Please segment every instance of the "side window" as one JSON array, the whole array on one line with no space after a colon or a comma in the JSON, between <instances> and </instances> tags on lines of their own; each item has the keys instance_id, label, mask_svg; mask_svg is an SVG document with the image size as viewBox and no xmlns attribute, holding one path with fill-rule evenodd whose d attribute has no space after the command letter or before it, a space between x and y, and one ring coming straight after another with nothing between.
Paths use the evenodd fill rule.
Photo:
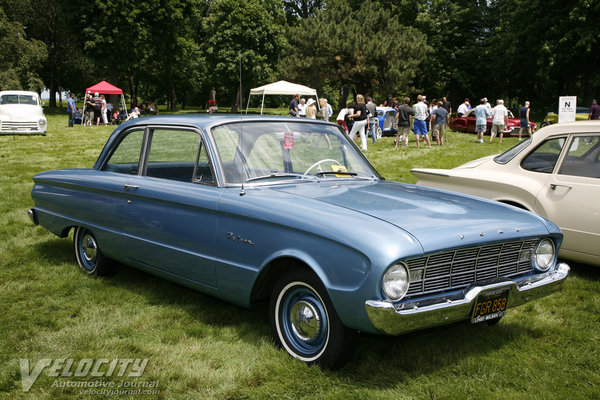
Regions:
<instances>
[{"instance_id":1,"label":"side window","mask_svg":"<svg viewBox=\"0 0 600 400\"><path fill-rule=\"evenodd\" d=\"M573 138L567 154L559 170L559 174L579 176L583 177L600 178L600 136L581 136Z\"/></svg>"},{"instance_id":2,"label":"side window","mask_svg":"<svg viewBox=\"0 0 600 400\"><path fill-rule=\"evenodd\" d=\"M551 139L546 141L525 157L521 163L521 165L524 169L536 172L549 173L553 171L559 156L566 141L566 137L564 137Z\"/></svg>"},{"instance_id":3,"label":"side window","mask_svg":"<svg viewBox=\"0 0 600 400\"><path fill-rule=\"evenodd\" d=\"M140 156L144 135L144 130L136 130L127 134L121 141L114 152L110 157L104 168L105 171L115 172L134 175L138 174Z\"/></svg>"},{"instance_id":4,"label":"side window","mask_svg":"<svg viewBox=\"0 0 600 400\"><path fill-rule=\"evenodd\" d=\"M194 131L182 130L155 129L151 132L150 149L148 156L146 171L146 176L188 182L194 181L194 171L200 143L200 135Z\"/></svg>"}]
</instances>

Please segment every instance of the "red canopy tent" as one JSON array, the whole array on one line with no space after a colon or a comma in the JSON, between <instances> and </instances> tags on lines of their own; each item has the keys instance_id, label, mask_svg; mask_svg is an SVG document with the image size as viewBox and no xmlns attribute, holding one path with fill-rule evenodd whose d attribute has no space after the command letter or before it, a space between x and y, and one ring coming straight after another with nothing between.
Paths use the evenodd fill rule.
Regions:
<instances>
[{"instance_id":1,"label":"red canopy tent","mask_svg":"<svg viewBox=\"0 0 600 400\"><path fill-rule=\"evenodd\" d=\"M85 93L94 95L94 93L105 94L121 94L121 104L122 110L127 110L127 109L122 89L119 88L105 81L102 81L86 89Z\"/></svg>"}]
</instances>

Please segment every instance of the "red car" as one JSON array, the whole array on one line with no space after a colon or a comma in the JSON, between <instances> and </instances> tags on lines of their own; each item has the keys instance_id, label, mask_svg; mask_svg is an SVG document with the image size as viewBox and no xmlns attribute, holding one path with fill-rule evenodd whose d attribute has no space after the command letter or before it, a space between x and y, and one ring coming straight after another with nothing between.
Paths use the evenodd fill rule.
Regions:
<instances>
[{"instance_id":1,"label":"red car","mask_svg":"<svg viewBox=\"0 0 600 400\"><path fill-rule=\"evenodd\" d=\"M475 133L476 117L471 116L463 117L450 118L449 125L450 129L461 132ZM504 131L504 135L509 136L513 136L518 135L520 127L520 119L514 117L512 113L509 110L508 124ZM487 118L487 125L486 134L489 134L492 126L492 117ZM530 126L533 132L535 132L537 128L537 124L531 121ZM526 134L526 130L522 133Z\"/></svg>"}]
</instances>

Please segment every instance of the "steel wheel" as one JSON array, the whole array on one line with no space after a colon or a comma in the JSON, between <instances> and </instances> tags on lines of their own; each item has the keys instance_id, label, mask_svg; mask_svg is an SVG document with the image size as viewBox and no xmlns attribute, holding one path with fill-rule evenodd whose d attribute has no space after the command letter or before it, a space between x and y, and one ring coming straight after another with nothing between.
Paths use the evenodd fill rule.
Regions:
<instances>
[{"instance_id":1,"label":"steel wheel","mask_svg":"<svg viewBox=\"0 0 600 400\"><path fill-rule=\"evenodd\" d=\"M110 266L107 260L103 255L100 249L96 238L90 230L80 227L76 227L74 235L74 246L75 256L78 264L88 275L98 275L100 276L109 274L111 271Z\"/></svg>"},{"instance_id":2,"label":"steel wheel","mask_svg":"<svg viewBox=\"0 0 600 400\"><path fill-rule=\"evenodd\" d=\"M339 319L320 281L310 273L302 270L294 270L283 277L275 286L271 300L271 320L273 332L277 342L292 356L310 364L317 363L323 367L334 368L343 364L352 354L354 333L343 325Z\"/></svg>"}]
</instances>

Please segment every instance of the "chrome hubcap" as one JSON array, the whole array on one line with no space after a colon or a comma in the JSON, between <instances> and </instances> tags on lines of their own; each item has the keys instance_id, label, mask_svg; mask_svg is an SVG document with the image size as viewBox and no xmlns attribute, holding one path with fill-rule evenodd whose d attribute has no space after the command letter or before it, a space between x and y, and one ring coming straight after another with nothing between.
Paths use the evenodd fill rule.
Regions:
<instances>
[{"instance_id":1,"label":"chrome hubcap","mask_svg":"<svg viewBox=\"0 0 600 400\"><path fill-rule=\"evenodd\" d=\"M92 235L86 234L83 239L82 242L83 255L87 261L90 261L94 260L97 254L97 245Z\"/></svg>"},{"instance_id":2,"label":"chrome hubcap","mask_svg":"<svg viewBox=\"0 0 600 400\"><path fill-rule=\"evenodd\" d=\"M307 341L313 340L318 337L321 325L319 314L317 308L312 303L302 300L294 304L290 313L290 319L294 333L300 340Z\"/></svg>"}]
</instances>

